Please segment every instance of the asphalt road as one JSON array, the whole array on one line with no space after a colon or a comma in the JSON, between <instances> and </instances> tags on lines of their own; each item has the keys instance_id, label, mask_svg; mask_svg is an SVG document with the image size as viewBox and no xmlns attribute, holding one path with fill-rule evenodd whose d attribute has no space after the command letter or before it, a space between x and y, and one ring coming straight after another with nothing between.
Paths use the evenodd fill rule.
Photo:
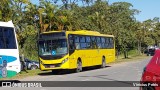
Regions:
<instances>
[{"instance_id":1,"label":"asphalt road","mask_svg":"<svg viewBox=\"0 0 160 90\"><path fill-rule=\"evenodd\" d=\"M148 57L148 59L132 61L128 62L124 62L116 64L109 65L105 68L101 69L97 68L91 69L85 69L85 71L79 73L75 73L69 72L69 73L65 71L58 74L46 73L41 73L37 76L27 77L23 79L18 80L21 81L87 81L85 82L91 81L113 81L117 82L126 81L140 81L141 76L143 71L143 69L145 66L149 61L151 57ZM139 90L139 87L54 87L46 88L48 87L45 87L41 88L30 88L30 90L76 90L74 89L81 90L116 90ZM14 88L17 90L22 90L22 88ZM23 88L23 90L29 90L29 88ZM3 90L7 90L10 88L3 88ZM118 85L114 85L112 86L116 86ZM0 89L2 89L1 87ZM114 82L111 82L112 83ZM74 86L74 83L73 84Z\"/></svg>"}]
</instances>

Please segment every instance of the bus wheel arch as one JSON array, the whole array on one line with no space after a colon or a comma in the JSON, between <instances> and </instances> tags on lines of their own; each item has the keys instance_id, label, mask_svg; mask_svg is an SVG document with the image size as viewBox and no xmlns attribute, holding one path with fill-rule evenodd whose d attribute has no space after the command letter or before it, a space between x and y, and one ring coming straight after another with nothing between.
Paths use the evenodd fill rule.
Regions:
<instances>
[{"instance_id":1,"label":"bus wheel arch","mask_svg":"<svg viewBox=\"0 0 160 90\"><path fill-rule=\"evenodd\" d=\"M77 64L76 71L77 73L82 71L82 61L80 57L77 59Z\"/></svg>"},{"instance_id":2,"label":"bus wheel arch","mask_svg":"<svg viewBox=\"0 0 160 90\"><path fill-rule=\"evenodd\" d=\"M101 68L105 68L106 66L106 57L104 56L102 56L102 59Z\"/></svg>"}]
</instances>

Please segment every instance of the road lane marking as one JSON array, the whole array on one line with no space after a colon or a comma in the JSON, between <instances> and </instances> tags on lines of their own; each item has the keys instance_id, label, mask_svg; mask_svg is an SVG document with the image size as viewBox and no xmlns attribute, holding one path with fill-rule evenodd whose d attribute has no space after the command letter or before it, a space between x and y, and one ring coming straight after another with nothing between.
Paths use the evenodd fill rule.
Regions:
<instances>
[{"instance_id":1,"label":"road lane marking","mask_svg":"<svg viewBox=\"0 0 160 90\"><path fill-rule=\"evenodd\" d=\"M80 80L83 81L89 81L89 79L83 79L85 80Z\"/></svg>"}]
</instances>

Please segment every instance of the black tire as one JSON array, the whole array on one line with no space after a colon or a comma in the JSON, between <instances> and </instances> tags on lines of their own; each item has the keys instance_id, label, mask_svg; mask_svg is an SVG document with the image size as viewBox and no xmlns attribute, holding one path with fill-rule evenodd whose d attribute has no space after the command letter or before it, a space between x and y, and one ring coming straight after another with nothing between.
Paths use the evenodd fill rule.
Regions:
<instances>
[{"instance_id":1,"label":"black tire","mask_svg":"<svg viewBox=\"0 0 160 90\"><path fill-rule=\"evenodd\" d=\"M150 87L142 87L142 90L155 90L154 87L148 86Z\"/></svg>"},{"instance_id":2,"label":"black tire","mask_svg":"<svg viewBox=\"0 0 160 90\"><path fill-rule=\"evenodd\" d=\"M79 59L77 62L77 66L76 71L77 73L82 71L82 63Z\"/></svg>"},{"instance_id":3,"label":"black tire","mask_svg":"<svg viewBox=\"0 0 160 90\"><path fill-rule=\"evenodd\" d=\"M31 70L34 70L38 68L38 66L34 65L32 65L31 68Z\"/></svg>"},{"instance_id":4,"label":"black tire","mask_svg":"<svg viewBox=\"0 0 160 90\"><path fill-rule=\"evenodd\" d=\"M106 61L104 57L103 56L102 61L101 68L105 68L106 66Z\"/></svg>"}]
</instances>

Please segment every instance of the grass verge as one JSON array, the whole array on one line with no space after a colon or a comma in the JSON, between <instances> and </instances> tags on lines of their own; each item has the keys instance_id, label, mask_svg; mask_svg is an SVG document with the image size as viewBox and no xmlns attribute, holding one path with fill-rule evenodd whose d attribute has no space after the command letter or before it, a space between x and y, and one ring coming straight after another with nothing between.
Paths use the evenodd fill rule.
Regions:
<instances>
[{"instance_id":1,"label":"grass verge","mask_svg":"<svg viewBox=\"0 0 160 90\"><path fill-rule=\"evenodd\" d=\"M119 57L119 58L114 61L116 62L112 62L108 64L110 65L118 63L126 62L133 61L138 61L142 60L147 59L150 57L148 56L144 54L144 55L130 56L127 58Z\"/></svg>"}]
</instances>

